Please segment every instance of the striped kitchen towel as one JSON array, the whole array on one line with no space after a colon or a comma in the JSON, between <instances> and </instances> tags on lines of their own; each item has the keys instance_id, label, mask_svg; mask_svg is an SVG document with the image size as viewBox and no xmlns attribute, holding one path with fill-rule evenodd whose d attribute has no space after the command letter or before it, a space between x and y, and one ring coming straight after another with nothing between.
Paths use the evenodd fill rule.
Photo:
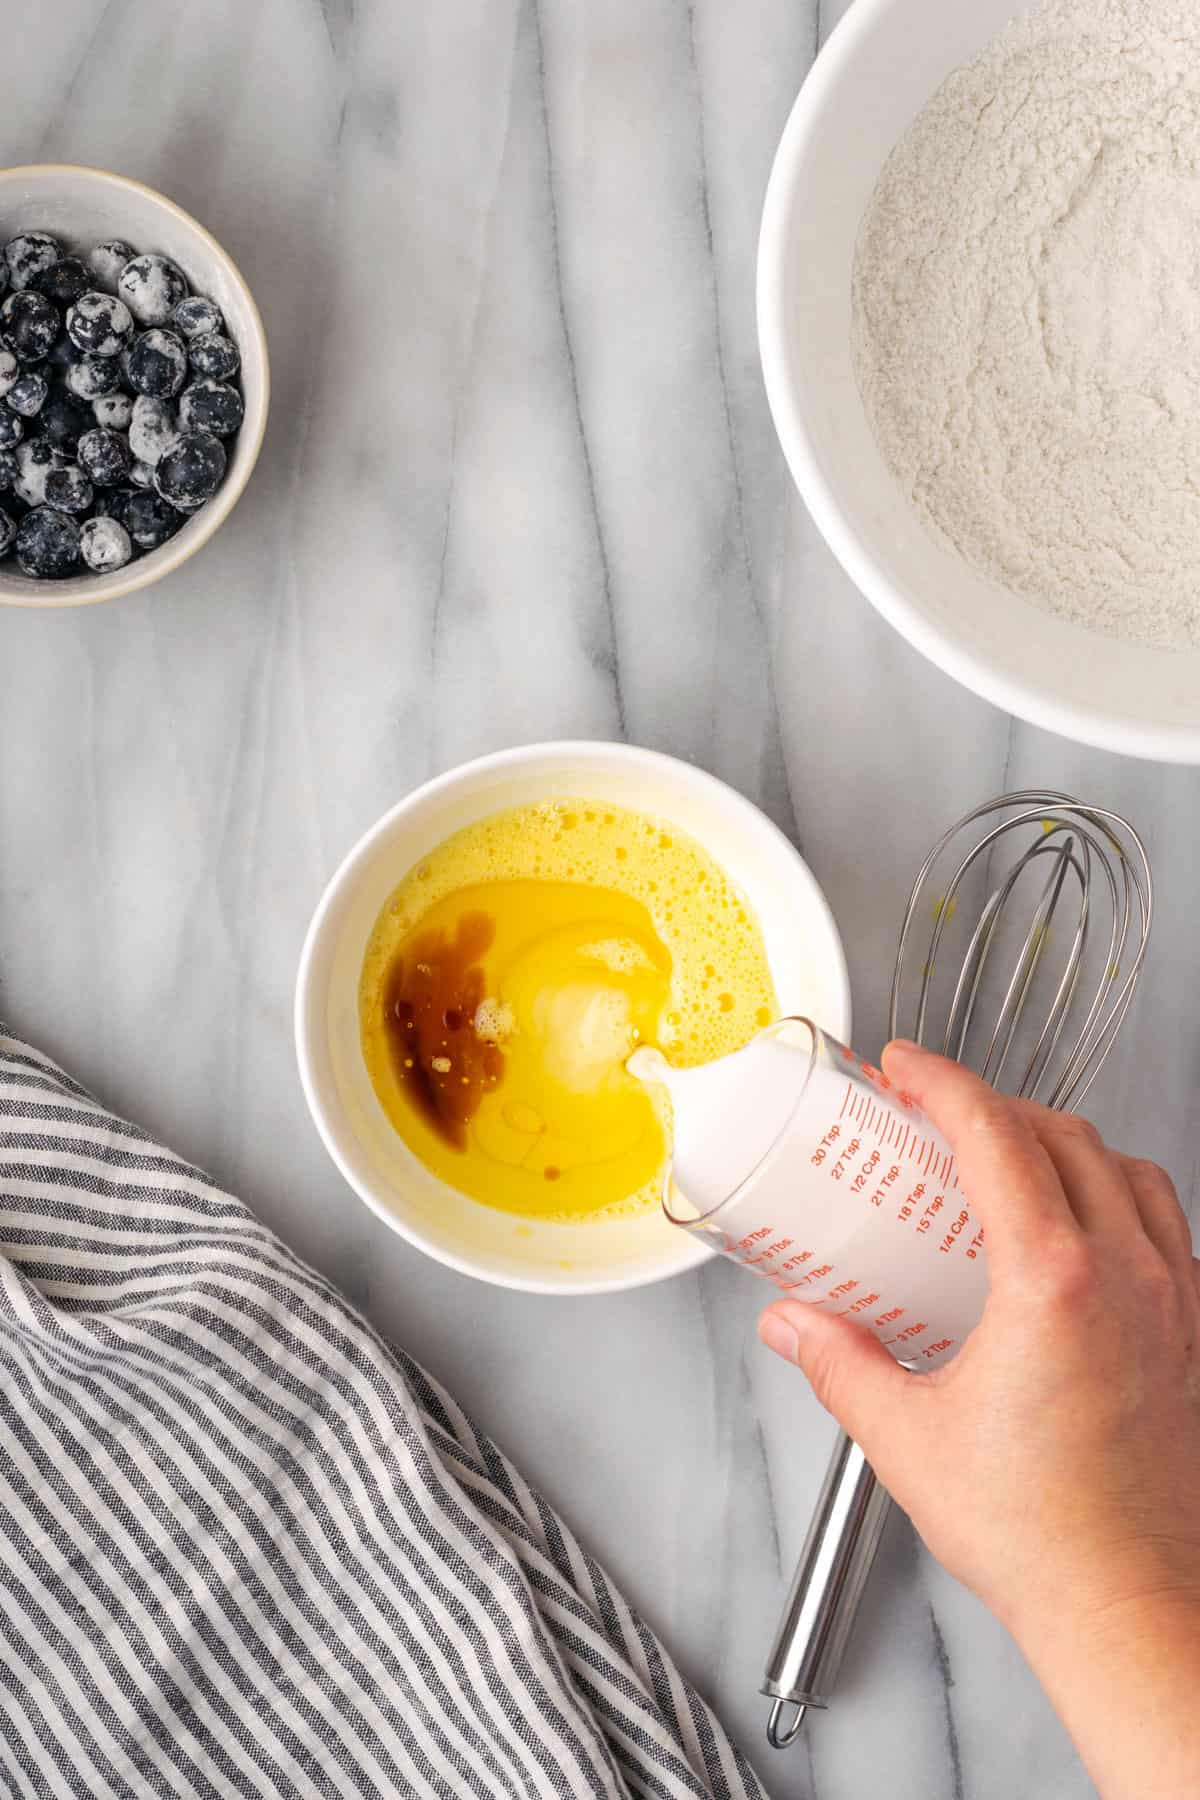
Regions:
<instances>
[{"instance_id":1,"label":"striped kitchen towel","mask_svg":"<svg viewBox=\"0 0 1200 1800\"><path fill-rule=\"evenodd\" d=\"M756 1776L654 1638L559 1519L445 1393L224 1191L100 1105L37 1051L0 1033L0 1792L14 1796L513 1796L762 1796Z\"/></svg>"}]
</instances>

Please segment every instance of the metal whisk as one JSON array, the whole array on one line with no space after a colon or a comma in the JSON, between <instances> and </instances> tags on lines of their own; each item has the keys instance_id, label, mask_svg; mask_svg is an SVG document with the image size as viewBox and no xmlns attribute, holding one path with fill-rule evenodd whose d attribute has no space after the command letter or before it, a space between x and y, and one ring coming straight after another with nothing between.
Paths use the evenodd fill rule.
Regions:
<instances>
[{"instance_id":1,"label":"metal whisk","mask_svg":"<svg viewBox=\"0 0 1200 1800\"><path fill-rule=\"evenodd\" d=\"M972 1066L994 1086L1063 1110L1082 1102L1113 1047L1142 972L1153 913L1153 881L1145 845L1121 815L1052 791L1028 790L994 798L958 821L934 846L915 879L900 930L889 1012L889 1037L904 1035ZM891 1503L857 1444L839 1434L761 1687L773 1701L767 1735L772 1747L784 1748L796 1738L809 1707L827 1707ZM919 970L912 965L924 919L930 935ZM962 943L972 891L985 893ZM783 1720L789 1706L797 1711L785 1729Z\"/></svg>"}]
</instances>

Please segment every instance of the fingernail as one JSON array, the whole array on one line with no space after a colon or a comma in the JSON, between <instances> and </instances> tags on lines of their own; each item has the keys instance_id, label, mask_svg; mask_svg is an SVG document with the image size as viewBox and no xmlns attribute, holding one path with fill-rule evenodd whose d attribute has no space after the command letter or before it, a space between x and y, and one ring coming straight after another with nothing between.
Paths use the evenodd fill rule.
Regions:
<instances>
[{"instance_id":1,"label":"fingernail","mask_svg":"<svg viewBox=\"0 0 1200 1800\"><path fill-rule=\"evenodd\" d=\"M921 1055L925 1054L922 1046L912 1040L904 1038L895 1038L890 1041L886 1048L889 1053L898 1051L903 1054L914 1054Z\"/></svg>"},{"instance_id":2,"label":"fingernail","mask_svg":"<svg viewBox=\"0 0 1200 1800\"><path fill-rule=\"evenodd\" d=\"M794 1363L798 1362L799 1336L793 1326L777 1314L768 1312L759 1320L758 1331L760 1339L769 1349L787 1361Z\"/></svg>"}]
</instances>

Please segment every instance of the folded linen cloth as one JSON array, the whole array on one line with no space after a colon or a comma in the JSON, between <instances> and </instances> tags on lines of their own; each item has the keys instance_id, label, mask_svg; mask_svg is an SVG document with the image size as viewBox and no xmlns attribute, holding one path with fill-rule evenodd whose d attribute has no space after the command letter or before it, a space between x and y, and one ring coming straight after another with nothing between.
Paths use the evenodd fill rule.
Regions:
<instances>
[{"instance_id":1,"label":"folded linen cloth","mask_svg":"<svg viewBox=\"0 0 1200 1800\"><path fill-rule=\"evenodd\" d=\"M710 1712L571 1532L444 1392L227 1193L100 1105L40 1053L0 1031L0 1792L15 1796L513 1796L761 1797L762 1787Z\"/></svg>"}]
</instances>

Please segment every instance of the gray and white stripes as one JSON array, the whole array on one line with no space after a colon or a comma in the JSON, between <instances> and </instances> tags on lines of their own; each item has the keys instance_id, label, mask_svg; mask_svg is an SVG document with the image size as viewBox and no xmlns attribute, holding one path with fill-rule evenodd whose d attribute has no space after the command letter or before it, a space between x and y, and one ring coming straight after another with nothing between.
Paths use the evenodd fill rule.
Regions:
<instances>
[{"instance_id":1,"label":"gray and white stripes","mask_svg":"<svg viewBox=\"0 0 1200 1800\"><path fill-rule=\"evenodd\" d=\"M0 1673L0 1793L15 1796L477 1796L481 1800L574 1796L761 1796L754 1774L599 1568L513 1467L414 1363L385 1344L326 1282L296 1259L233 1198L96 1103L33 1049L0 1034Z\"/></svg>"}]
</instances>

